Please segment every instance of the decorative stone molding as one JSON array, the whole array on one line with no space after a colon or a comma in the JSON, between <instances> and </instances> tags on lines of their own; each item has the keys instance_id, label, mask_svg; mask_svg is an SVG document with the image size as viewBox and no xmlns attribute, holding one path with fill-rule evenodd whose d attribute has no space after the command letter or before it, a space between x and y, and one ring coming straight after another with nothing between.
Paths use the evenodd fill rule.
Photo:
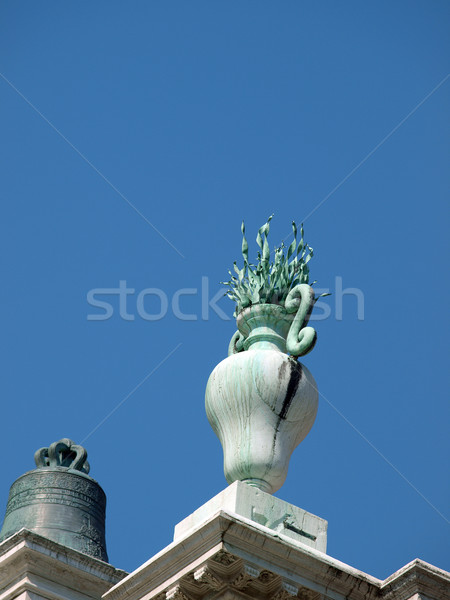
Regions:
<instances>
[{"instance_id":1,"label":"decorative stone molding","mask_svg":"<svg viewBox=\"0 0 450 600\"><path fill-rule=\"evenodd\" d=\"M234 564L238 561L237 557L236 557L229 553L223 550L221 550L211 559L216 563L221 564L227 566Z\"/></svg>"},{"instance_id":2,"label":"decorative stone molding","mask_svg":"<svg viewBox=\"0 0 450 600\"><path fill-rule=\"evenodd\" d=\"M171 589L165 594L166 600L190 600L183 592L180 585L178 585Z\"/></svg>"},{"instance_id":3,"label":"decorative stone molding","mask_svg":"<svg viewBox=\"0 0 450 600\"><path fill-rule=\"evenodd\" d=\"M0 600L10 600L16 598L59 600L100 600L103 594L125 577L127 573L107 563L57 543L33 532L23 529L0 544Z\"/></svg>"},{"instance_id":4,"label":"decorative stone molding","mask_svg":"<svg viewBox=\"0 0 450 600\"><path fill-rule=\"evenodd\" d=\"M418 559L411 562L385 580L381 587L383 600L421 600L425 599L440 600L445 600L450 597L450 574Z\"/></svg>"},{"instance_id":5,"label":"decorative stone molding","mask_svg":"<svg viewBox=\"0 0 450 600\"><path fill-rule=\"evenodd\" d=\"M271 600L292 600L292 599L297 597L297 594L293 594L285 589L280 590L275 596L273 596Z\"/></svg>"},{"instance_id":6,"label":"decorative stone molding","mask_svg":"<svg viewBox=\"0 0 450 600\"><path fill-rule=\"evenodd\" d=\"M216 590L220 589L222 587L222 583L211 570L208 566L204 566L199 569L193 574L194 580L199 583L208 585L211 589Z\"/></svg>"},{"instance_id":7,"label":"decorative stone molding","mask_svg":"<svg viewBox=\"0 0 450 600\"><path fill-rule=\"evenodd\" d=\"M221 511L175 541L104 595L103 600L424 600L449 600L450 574L420 561L415 561L397 572L384 582L337 560L317 550L239 516Z\"/></svg>"},{"instance_id":8,"label":"decorative stone molding","mask_svg":"<svg viewBox=\"0 0 450 600\"><path fill-rule=\"evenodd\" d=\"M242 569L237 578L233 580L232 585L235 588L241 590L247 588L259 575L259 571L256 569L244 564Z\"/></svg>"},{"instance_id":9,"label":"decorative stone molding","mask_svg":"<svg viewBox=\"0 0 450 600\"><path fill-rule=\"evenodd\" d=\"M170 586L163 592L153 596L153 600L200 600L212 597L217 598L224 598L228 594L230 598L242 597L239 593L244 593L246 598L251 598L269 600L291 600L295 598L305 600L316 600L320 596L311 590L311 596L306 588L301 589L267 569L262 570L248 563L226 551L221 550L206 561L201 567L181 577L175 586Z\"/></svg>"}]
</instances>

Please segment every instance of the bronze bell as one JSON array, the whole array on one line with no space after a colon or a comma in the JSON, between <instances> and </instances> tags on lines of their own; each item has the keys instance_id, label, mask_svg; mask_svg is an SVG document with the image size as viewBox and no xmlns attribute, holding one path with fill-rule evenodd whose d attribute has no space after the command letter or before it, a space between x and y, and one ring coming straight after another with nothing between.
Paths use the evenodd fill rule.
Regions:
<instances>
[{"instance_id":1,"label":"bronze bell","mask_svg":"<svg viewBox=\"0 0 450 600\"><path fill-rule=\"evenodd\" d=\"M86 450L69 439L64 438L46 448L39 449L35 454L36 469L21 476L11 485L4 523L0 535L0 542L23 528L30 530L59 543L106 562L108 561L105 539L105 520L106 496L99 484L88 475L89 467Z\"/></svg>"}]
</instances>

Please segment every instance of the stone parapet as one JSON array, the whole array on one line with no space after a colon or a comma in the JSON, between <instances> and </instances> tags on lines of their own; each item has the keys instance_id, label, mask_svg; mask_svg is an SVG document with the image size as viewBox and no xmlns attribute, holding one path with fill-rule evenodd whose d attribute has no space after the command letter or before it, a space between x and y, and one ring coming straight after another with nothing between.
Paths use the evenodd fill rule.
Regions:
<instances>
[{"instance_id":1,"label":"stone parapet","mask_svg":"<svg viewBox=\"0 0 450 600\"><path fill-rule=\"evenodd\" d=\"M127 573L107 563L57 543L27 530L23 529L0 543L0 600L99 600L105 592L125 577Z\"/></svg>"}]
</instances>

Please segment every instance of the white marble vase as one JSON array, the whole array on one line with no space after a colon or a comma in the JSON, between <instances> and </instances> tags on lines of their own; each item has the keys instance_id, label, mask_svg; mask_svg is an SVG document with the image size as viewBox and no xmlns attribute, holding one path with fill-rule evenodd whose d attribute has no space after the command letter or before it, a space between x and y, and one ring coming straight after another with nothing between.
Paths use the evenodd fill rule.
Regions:
<instances>
[{"instance_id":1,"label":"white marble vase","mask_svg":"<svg viewBox=\"0 0 450 600\"><path fill-rule=\"evenodd\" d=\"M230 484L238 479L269 493L273 493L281 487L285 480L291 455L296 446L305 438L313 424L317 413L318 395L316 383L309 370L286 352L286 340L294 318L283 306L270 304L258 304L245 309L236 317L242 351L236 351L234 341L231 345L230 355L216 366L209 378L206 391L206 410L208 419L223 447L225 477Z\"/></svg>"}]
</instances>

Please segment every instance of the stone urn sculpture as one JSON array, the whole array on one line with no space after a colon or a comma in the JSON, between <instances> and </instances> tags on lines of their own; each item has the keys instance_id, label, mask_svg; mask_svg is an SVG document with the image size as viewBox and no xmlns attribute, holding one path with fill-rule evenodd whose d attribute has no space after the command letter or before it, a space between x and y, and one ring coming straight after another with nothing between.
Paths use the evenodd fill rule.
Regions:
<instances>
[{"instance_id":1,"label":"stone urn sculpture","mask_svg":"<svg viewBox=\"0 0 450 600\"><path fill-rule=\"evenodd\" d=\"M292 452L310 431L316 416L318 404L318 393L315 381L308 369L296 360L313 349L316 339L316 331L307 325L316 299L312 288L307 284L308 276L307 264L313 250L302 239L297 249L296 236L285 257L283 245L275 250L275 261L270 265L267 238L270 220L259 230L257 240L262 252L258 254L259 263L255 270L248 262L248 249L243 225L243 242L244 270L235 269L237 276L227 283L231 289L228 295L237 301L236 317L238 330L231 340L227 357L215 367L208 380L206 391L206 411L208 419L223 447L225 476L229 484L239 480L271 494L284 484ZM294 237L297 231L294 223Z\"/></svg>"}]
</instances>

